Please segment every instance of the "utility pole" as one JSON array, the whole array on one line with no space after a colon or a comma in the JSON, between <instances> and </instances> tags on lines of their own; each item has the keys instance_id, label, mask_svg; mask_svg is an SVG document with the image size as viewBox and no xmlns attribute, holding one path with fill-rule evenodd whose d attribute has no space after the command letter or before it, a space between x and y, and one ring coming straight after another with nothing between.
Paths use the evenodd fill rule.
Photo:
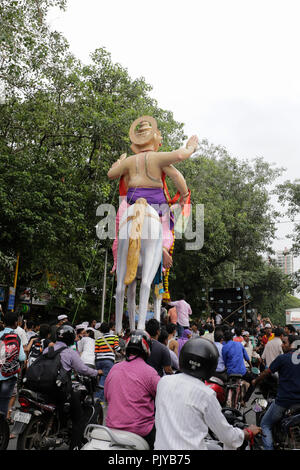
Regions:
<instances>
[{"instance_id":1,"label":"utility pole","mask_svg":"<svg viewBox=\"0 0 300 470\"><path fill-rule=\"evenodd\" d=\"M105 262L104 273L103 284L102 301L101 318L101 323L103 323L104 319L104 312L106 293L106 286L107 268L107 257L108 255L107 250L106 248L105 255Z\"/></svg>"}]
</instances>

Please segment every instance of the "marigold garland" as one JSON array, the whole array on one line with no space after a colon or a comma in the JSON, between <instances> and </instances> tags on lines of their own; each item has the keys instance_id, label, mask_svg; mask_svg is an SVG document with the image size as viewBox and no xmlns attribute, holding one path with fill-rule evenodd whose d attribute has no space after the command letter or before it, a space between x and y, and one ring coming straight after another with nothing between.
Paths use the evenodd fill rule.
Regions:
<instances>
[{"instance_id":1,"label":"marigold garland","mask_svg":"<svg viewBox=\"0 0 300 470\"><path fill-rule=\"evenodd\" d=\"M164 291L163 300L168 301L168 302L172 300L171 299L169 291L169 276L170 268L169 268L165 271L164 278ZM172 245L170 249L170 254L172 258L175 242L175 231L173 227L172 231L173 237L173 241Z\"/></svg>"}]
</instances>

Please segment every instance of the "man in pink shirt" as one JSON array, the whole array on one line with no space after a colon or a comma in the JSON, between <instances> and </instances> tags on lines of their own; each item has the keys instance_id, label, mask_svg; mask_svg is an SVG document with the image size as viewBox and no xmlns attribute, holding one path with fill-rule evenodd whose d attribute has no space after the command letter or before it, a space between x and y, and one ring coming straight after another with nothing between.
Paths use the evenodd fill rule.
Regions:
<instances>
[{"instance_id":1,"label":"man in pink shirt","mask_svg":"<svg viewBox=\"0 0 300 470\"><path fill-rule=\"evenodd\" d=\"M169 305L174 306L176 307L177 313L177 320L178 336L180 337L182 336L185 329L189 329L189 316L192 315L192 310L190 306L185 300L185 295L181 293L180 298L181 300L176 301L172 302L169 302Z\"/></svg>"},{"instance_id":2,"label":"man in pink shirt","mask_svg":"<svg viewBox=\"0 0 300 470\"><path fill-rule=\"evenodd\" d=\"M123 430L135 433L143 437L148 443L151 449L153 449L155 437L155 400L157 387L160 377L154 368L148 365L146 361L150 354L151 350L151 337L144 331L136 330L131 332L126 344L126 360L114 365L107 376L104 387L104 394L108 404L106 419L106 425L110 428Z\"/></svg>"}]
</instances>

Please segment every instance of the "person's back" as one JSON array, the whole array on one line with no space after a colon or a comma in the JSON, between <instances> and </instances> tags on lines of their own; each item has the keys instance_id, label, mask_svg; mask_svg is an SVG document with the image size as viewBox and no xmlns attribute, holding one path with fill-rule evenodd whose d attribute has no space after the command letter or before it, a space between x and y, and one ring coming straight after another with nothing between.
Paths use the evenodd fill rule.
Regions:
<instances>
[{"instance_id":1,"label":"person's back","mask_svg":"<svg viewBox=\"0 0 300 470\"><path fill-rule=\"evenodd\" d=\"M155 369L148 365L146 361L150 354L151 346L151 338L149 334L142 330L135 330L131 332L126 345L126 360L115 365L110 371L105 382L104 389L104 394L108 404L106 419L106 425L109 427L135 433L143 437L148 443L151 449L153 448L155 435L155 428L154 424L155 412L155 406L154 402L156 394L157 385L160 379Z\"/></svg>"},{"instance_id":2,"label":"person's back","mask_svg":"<svg viewBox=\"0 0 300 470\"><path fill-rule=\"evenodd\" d=\"M169 305L174 306L176 307L177 315L177 320L178 324L182 327L186 327L188 328L190 323L189 318L192 313L191 307L190 306L183 297L184 297L183 294L181 300L170 302L169 301Z\"/></svg>"},{"instance_id":3,"label":"person's back","mask_svg":"<svg viewBox=\"0 0 300 470\"><path fill-rule=\"evenodd\" d=\"M171 358L169 350L166 346L160 343L159 341L152 339L152 347L151 354L147 362L152 367L156 370L158 374L162 377L164 373L164 367L170 366L171 364Z\"/></svg>"},{"instance_id":4,"label":"person's back","mask_svg":"<svg viewBox=\"0 0 300 470\"><path fill-rule=\"evenodd\" d=\"M156 408L156 415L155 419L156 431L155 450L184 450L188 449L205 450L206 446L204 442L204 438L208 432L208 428L202 418L205 413L209 399L213 396L215 392L198 379L181 373L170 376L166 376L161 379L157 387Z\"/></svg>"},{"instance_id":5,"label":"person's back","mask_svg":"<svg viewBox=\"0 0 300 470\"><path fill-rule=\"evenodd\" d=\"M228 375L234 374L238 374L243 375L246 373L246 368L244 363L244 359L249 360L248 356L245 357L246 352L243 346L240 342L236 342L234 341L230 340L223 344L222 353L223 358L227 371Z\"/></svg>"},{"instance_id":6,"label":"person's back","mask_svg":"<svg viewBox=\"0 0 300 470\"><path fill-rule=\"evenodd\" d=\"M278 391L277 390L276 404L283 407L288 407L294 404L300 404L300 349L295 351L293 350L284 354L278 355L274 361L270 364L269 368L272 373L278 372L279 376Z\"/></svg>"},{"instance_id":7,"label":"person's back","mask_svg":"<svg viewBox=\"0 0 300 470\"><path fill-rule=\"evenodd\" d=\"M265 360L266 364L268 368L275 358L283 353L282 346L282 337L284 332L283 329L277 328L279 329L275 329L275 337L270 341L266 344L262 355L261 358Z\"/></svg>"},{"instance_id":8,"label":"person's back","mask_svg":"<svg viewBox=\"0 0 300 470\"><path fill-rule=\"evenodd\" d=\"M150 366L141 358L137 358L132 361L123 361L114 365L107 376L104 387L104 396L108 403L106 419L106 426L113 428L120 429L138 434L144 436L150 432L154 424L154 402L157 384L160 378L154 368Z\"/></svg>"},{"instance_id":9,"label":"person's back","mask_svg":"<svg viewBox=\"0 0 300 470\"><path fill-rule=\"evenodd\" d=\"M93 332L88 336L86 336L82 338L81 339L77 344L78 352L83 362L91 367L95 367L95 339L91 336L90 336Z\"/></svg>"},{"instance_id":10,"label":"person's back","mask_svg":"<svg viewBox=\"0 0 300 470\"><path fill-rule=\"evenodd\" d=\"M185 343L180 354L179 362L181 373L170 376L163 377L158 384L155 403L156 409L155 423L156 429L155 450L205 450L213 448L205 442L209 429L216 435L218 440L224 444L224 449L236 449L241 446L245 438L249 438L252 432L245 431L232 426L227 422L215 393L211 388L205 385L204 381L210 378L215 371L218 360L218 350L212 342L203 338L194 338ZM259 428L253 427L253 435L259 433Z\"/></svg>"}]
</instances>

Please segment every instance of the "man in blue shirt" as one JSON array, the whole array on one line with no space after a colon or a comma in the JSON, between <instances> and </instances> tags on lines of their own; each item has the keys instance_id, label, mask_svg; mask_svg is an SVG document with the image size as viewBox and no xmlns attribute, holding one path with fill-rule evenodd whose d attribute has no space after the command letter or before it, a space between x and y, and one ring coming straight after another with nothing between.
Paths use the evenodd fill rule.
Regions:
<instances>
[{"instance_id":1,"label":"man in blue shirt","mask_svg":"<svg viewBox=\"0 0 300 470\"><path fill-rule=\"evenodd\" d=\"M253 385L255 386L262 381L267 375L277 372L279 376L279 380L277 394L275 400L268 409L263 418L261 423L262 431L262 441L265 450L273 450L272 426L280 420L286 409L295 404L300 404L300 349L296 349L300 346L300 336L289 335L287 342L283 344L284 354L279 355L276 359L271 362L269 368L265 369L256 380L253 380Z\"/></svg>"},{"instance_id":2,"label":"man in blue shirt","mask_svg":"<svg viewBox=\"0 0 300 470\"><path fill-rule=\"evenodd\" d=\"M243 379L250 384L250 385L245 395L244 400L241 404L243 406L249 399L255 387L251 383L254 378L254 374L248 372L245 365L244 360L249 364L250 370L252 366L248 355L244 347L241 343L232 340L233 334L227 329L224 333L224 342L222 350L223 361L224 361L227 371L228 377L232 374L237 374L241 375Z\"/></svg>"},{"instance_id":3,"label":"man in blue shirt","mask_svg":"<svg viewBox=\"0 0 300 470\"><path fill-rule=\"evenodd\" d=\"M12 376L8 377L3 376L0 371L0 412L4 414L5 418L7 415L8 407L10 399L13 393L14 387L17 381L18 374L17 373ZM12 312L9 312L5 314L4 323L5 326L4 330L0 332L0 341L3 336L8 333L14 333L14 331L17 327L17 321L18 319L16 313ZM19 355L18 359L20 363L26 360L26 355L24 351L23 347L20 340L19 347ZM0 360L1 362L1 356ZM0 354L1 355L1 350Z\"/></svg>"}]
</instances>

